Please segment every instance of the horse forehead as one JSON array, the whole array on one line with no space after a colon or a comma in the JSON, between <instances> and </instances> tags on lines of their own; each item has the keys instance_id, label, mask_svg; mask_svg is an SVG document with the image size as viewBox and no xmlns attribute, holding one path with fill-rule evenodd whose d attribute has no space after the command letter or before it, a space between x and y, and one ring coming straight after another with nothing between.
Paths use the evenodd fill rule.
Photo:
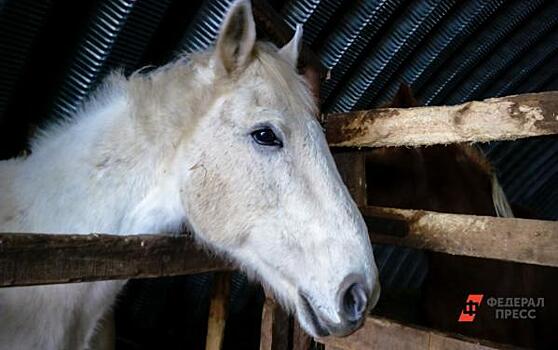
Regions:
<instances>
[{"instance_id":1,"label":"horse forehead","mask_svg":"<svg viewBox=\"0 0 558 350\"><path fill-rule=\"evenodd\" d=\"M243 90L239 90L240 94L246 97L246 101L258 107L274 107L278 108L280 107L285 108L287 95L284 90L280 87L269 82L263 79L257 79L252 84L248 84Z\"/></svg>"},{"instance_id":2,"label":"horse forehead","mask_svg":"<svg viewBox=\"0 0 558 350\"><path fill-rule=\"evenodd\" d=\"M291 104L294 102L303 105L307 104L303 91L305 90L304 84L298 78L295 73L289 72L282 72L285 74L258 74L248 75L238 82L239 91L244 90L247 95L251 95L258 100L267 104L286 105L288 100Z\"/></svg>"},{"instance_id":3,"label":"horse forehead","mask_svg":"<svg viewBox=\"0 0 558 350\"><path fill-rule=\"evenodd\" d=\"M230 99L236 106L236 111L249 112L241 114L247 118L261 119L262 116L266 116L271 120L280 120L287 126L294 125L298 128L305 128L311 126L310 121L315 119L312 114L297 106L293 105L293 101L284 96L273 92L266 92L254 90L255 91L248 91L244 93L239 91L236 96L231 96Z\"/></svg>"}]
</instances>

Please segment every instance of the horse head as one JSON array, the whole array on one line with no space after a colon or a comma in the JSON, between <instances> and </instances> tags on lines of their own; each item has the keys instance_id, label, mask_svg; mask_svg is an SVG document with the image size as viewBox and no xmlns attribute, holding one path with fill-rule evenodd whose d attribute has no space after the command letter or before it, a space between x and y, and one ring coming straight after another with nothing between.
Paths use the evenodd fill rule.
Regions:
<instances>
[{"instance_id":1,"label":"horse head","mask_svg":"<svg viewBox=\"0 0 558 350\"><path fill-rule=\"evenodd\" d=\"M284 306L295 313L305 329L314 336L345 335L357 329L379 297L378 275L366 226L336 168L322 129L315 117L317 111L309 88L302 77L297 74L296 65L302 42L302 30L298 28L292 40L280 49L270 44L257 42L255 25L249 1L236 1L228 12L213 50L192 58L191 69L199 87L172 91L174 104L163 108L178 115L185 112L179 105L186 94L199 94L196 105L188 107L188 114L195 108L198 112L194 122L189 123L188 136L172 143L177 152L172 161L181 205L187 224L200 241L212 249L230 257L270 289ZM176 80L179 75L171 66L158 73Z\"/></svg>"}]
</instances>

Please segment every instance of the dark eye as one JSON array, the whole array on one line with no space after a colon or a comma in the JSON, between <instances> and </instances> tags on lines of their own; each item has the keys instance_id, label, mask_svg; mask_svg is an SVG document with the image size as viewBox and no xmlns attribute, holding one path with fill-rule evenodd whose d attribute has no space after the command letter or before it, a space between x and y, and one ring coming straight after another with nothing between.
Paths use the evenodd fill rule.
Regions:
<instances>
[{"instance_id":1,"label":"dark eye","mask_svg":"<svg viewBox=\"0 0 558 350\"><path fill-rule=\"evenodd\" d=\"M283 145L281 141L270 128L263 128L253 131L251 134L252 138L256 141L255 142L261 145L268 146L275 146L282 147L282 144Z\"/></svg>"}]
</instances>

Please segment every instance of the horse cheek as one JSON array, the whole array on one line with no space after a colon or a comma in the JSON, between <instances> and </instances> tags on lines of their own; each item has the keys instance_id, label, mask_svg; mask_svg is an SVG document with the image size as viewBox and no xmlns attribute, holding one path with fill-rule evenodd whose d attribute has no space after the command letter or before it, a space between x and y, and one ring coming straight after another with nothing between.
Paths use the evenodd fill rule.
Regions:
<instances>
[{"instance_id":1,"label":"horse cheek","mask_svg":"<svg viewBox=\"0 0 558 350\"><path fill-rule=\"evenodd\" d=\"M188 220L198 237L216 248L223 250L240 245L245 241L248 230L243 223L242 215L238 215L238 204L234 196L235 191L231 190L232 186L226 179L217 172L207 166L201 165L192 172L191 181L187 184L188 189L183 189L183 202Z\"/></svg>"}]
</instances>

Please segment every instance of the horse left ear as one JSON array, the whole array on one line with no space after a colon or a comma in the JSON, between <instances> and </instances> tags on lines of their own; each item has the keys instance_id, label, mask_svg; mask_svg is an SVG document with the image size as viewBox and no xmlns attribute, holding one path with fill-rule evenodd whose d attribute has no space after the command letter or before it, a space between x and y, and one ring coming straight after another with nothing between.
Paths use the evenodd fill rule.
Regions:
<instances>
[{"instance_id":1,"label":"horse left ear","mask_svg":"<svg viewBox=\"0 0 558 350\"><path fill-rule=\"evenodd\" d=\"M292 39L284 46L279 50L279 54L288 62L290 63L295 67L297 67L298 60L302 47L303 39L302 41L303 35L303 27L301 24L297 24L295 32Z\"/></svg>"},{"instance_id":2,"label":"horse left ear","mask_svg":"<svg viewBox=\"0 0 558 350\"><path fill-rule=\"evenodd\" d=\"M235 71L245 68L251 61L253 57L253 52L256 40L256 30L251 5L249 0L240 0L233 3L221 27L215 50L217 56L217 60L225 70L229 74Z\"/></svg>"},{"instance_id":3,"label":"horse left ear","mask_svg":"<svg viewBox=\"0 0 558 350\"><path fill-rule=\"evenodd\" d=\"M416 107L420 106L420 104L414 95L410 86L405 83L401 83L399 88L388 107L393 108L407 108Z\"/></svg>"}]
</instances>

